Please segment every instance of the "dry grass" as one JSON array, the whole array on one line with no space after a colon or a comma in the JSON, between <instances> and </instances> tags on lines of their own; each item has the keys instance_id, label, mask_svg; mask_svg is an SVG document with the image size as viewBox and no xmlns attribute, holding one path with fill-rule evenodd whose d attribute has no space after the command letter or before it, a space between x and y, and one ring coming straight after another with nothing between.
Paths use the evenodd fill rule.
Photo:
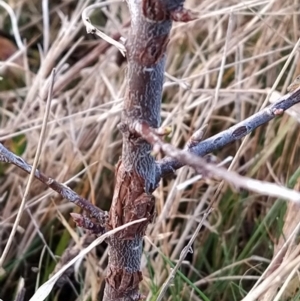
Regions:
<instances>
[{"instance_id":1,"label":"dry grass","mask_svg":"<svg viewBox=\"0 0 300 301\"><path fill-rule=\"evenodd\" d=\"M20 50L21 62L13 73L0 66L3 77L0 94L0 140L10 149L32 164L36 152L44 114L51 70L56 67L57 73L48 125L38 168L48 175L68 185L103 209L109 208L113 190L114 166L121 152L121 137L116 128L119 122L125 86L125 64L116 64L119 59L118 51L98 39L85 33L80 14L88 1L50 1L49 11L42 17L41 0L8 1L17 16L21 37L26 39L27 49ZM161 113L164 125L173 125L173 132L169 142L181 148L195 130L207 123L206 138L246 118L267 104L268 91L278 79L276 90L283 93L294 77L299 73L298 54L290 55L300 35L299 16L300 4L298 0L206 0L198 1L186 0L186 6L200 13L200 20L187 24L175 24L168 50L167 74ZM281 277L277 278L271 273L266 273L257 296L253 286L267 268L273 256L273 246L278 253L277 242L283 228L290 229L286 233L293 236L289 219L284 218L286 202L235 189L217 180L200 180L179 191L176 186L194 176L194 170L183 168L177 172L177 178L164 181L155 193L157 200L157 221L150 226L146 239L143 266L144 280L141 288L149 300L155 300L159 290L202 217L208 204L214 201L214 208L193 245L193 251L183 263L166 295L165 300L256 300L299 300L299 294L295 288L300 285L298 277L291 277L293 286L285 285L281 297L277 292L277 286L273 287L274 297L267 299L265 291L279 278L278 288L300 263L296 236L289 248L293 256L285 258L285 269L275 269ZM0 275L0 299L12 301L19 281L24 276L27 301L36 287L46 280L53 269L57 259L53 254L60 256L68 246L74 245L73 238L82 234L73 225L68 213L78 210L35 180L31 187L22 218L4 266L6 274ZM230 169L254 178L294 186L299 174L299 126L288 114L257 130L244 140L226 147L215 154L220 161L234 155ZM93 300L102 283L107 257L104 245L79 267L71 280L74 284L55 289L49 300ZM6 244L29 177L15 167L1 164L0 211L0 255ZM98 11L91 20L108 35L120 33L126 38L126 27L121 26L129 19L126 5L121 3L112 5L107 17ZM1 10L1 28L9 33L11 27L7 13ZM49 12L49 30L43 25ZM70 222L72 227L66 228L65 221ZM298 221L293 220L293 227L298 227ZM284 65L290 56L291 64Z\"/></svg>"}]
</instances>

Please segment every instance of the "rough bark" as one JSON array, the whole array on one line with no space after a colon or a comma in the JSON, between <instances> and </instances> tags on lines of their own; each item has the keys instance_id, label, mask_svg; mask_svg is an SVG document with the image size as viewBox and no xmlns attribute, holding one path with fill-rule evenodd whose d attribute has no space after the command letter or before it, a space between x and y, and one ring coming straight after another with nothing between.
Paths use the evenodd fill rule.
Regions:
<instances>
[{"instance_id":1,"label":"rough bark","mask_svg":"<svg viewBox=\"0 0 300 301\"><path fill-rule=\"evenodd\" d=\"M155 161L151 154L151 145L137 135L132 134L128 129L136 121L145 122L153 128L158 128L160 124L160 114L166 52L172 22L171 18L178 20L182 17L188 20L189 14L182 7L183 1L137 0L129 0L128 4L131 16L131 29L127 40L125 44L127 55L128 68L126 77L127 87L122 116L122 122L119 128L123 135L123 146L122 157L116 169L116 184L112 203L107 224L107 229L112 229L126 223L144 217L148 219L143 223L132 226L114 236L109 239L109 258L105 291L104 296L104 301L119 300L140 300L139 284L142 279L142 275L140 271L140 263L142 252L142 238L148 225L153 219L155 202L152 193L156 186L156 166Z\"/></svg>"},{"instance_id":2,"label":"rough bark","mask_svg":"<svg viewBox=\"0 0 300 301\"><path fill-rule=\"evenodd\" d=\"M299 90L290 95L282 97L277 103L252 116L227 130L201 142L197 140L191 142L185 151L180 152L170 148L169 156L156 163L151 154L151 145L143 137L147 137L146 129L155 131L160 125L160 107L167 45L172 24L172 20L185 22L193 19L191 13L182 7L184 0L127 0L131 16L131 29L125 45L127 53L128 68L126 77L127 85L121 124L119 128L123 135L123 146L122 157L117 164L115 176L116 180L112 204L109 214L94 206L67 187L44 175L37 170L34 176L52 189L87 212L88 216L71 214L78 225L98 235L108 230L141 218L147 218L143 223L133 225L119 232L108 239L109 251L109 258L105 291L103 301L141 300L142 296L139 291L139 284L142 279L140 264L142 252L142 239L149 223L153 220L155 203L152 193L158 185L159 180L185 164L193 166L197 169L195 162L197 158L186 151L202 156L244 136L300 101L300 94ZM14 164L29 173L32 167L21 158L13 154L0 144L0 161ZM144 131L135 131L135 125L144 127ZM172 155L172 151L178 154L183 156ZM154 139L148 137L149 142Z\"/></svg>"},{"instance_id":3,"label":"rough bark","mask_svg":"<svg viewBox=\"0 0 300 301\"><path fill-rule=\"evenodd\" d=\"M258 127L279 115L295 104L300 102L300 89L296 90L297 84L288 90L293 93L281 97L279 101L232 127L201 142L198 138L190 141L184 152L162 143L161 148L169 156L157 162L150 154L151 146L148 142L156 143L158 138L155 130L160 124L160 108L166 52L172 21L189 21L194 18L191 13L182 7L184 0L128 0L131 17L131 28L126 45L128 68L126 81L127 85L121 124L119 128L123 134L123 149L122 156L116 168L116 182L112 204L109 214L93 205L66 186L60 183L36 170L34 174L36 178L68 200L83 209L89 216L84 216L73 213L72 216L78 225L98 235L108 230L141 218L147 218L143 223L133 225L109 238L109 261L107 271L107 282L104 294L104 301L113 300L138 300L142 298L138 287L142 277L140 266L142 251L142 238L149 223L153 220L154 212L154 198L152 194L161 178L186 164L194 167L196 171L202 168L212 174L221 176L220 171L213 173L212 165L205 166L206 162L191 154L201 156L221 148L227 144L243 137ZM17 166L28 173L32 171L32 166L8 150L0 142L0 162L6 162ZM74 68L79 70L82 66L82 62ZM94 58L94 54L87 58L86 62ZM22 291L17 299L23 299ZM298 193L294 200L299 201ZM65 81L61 80L57 87Z\"/></svg>"}]
</instances>

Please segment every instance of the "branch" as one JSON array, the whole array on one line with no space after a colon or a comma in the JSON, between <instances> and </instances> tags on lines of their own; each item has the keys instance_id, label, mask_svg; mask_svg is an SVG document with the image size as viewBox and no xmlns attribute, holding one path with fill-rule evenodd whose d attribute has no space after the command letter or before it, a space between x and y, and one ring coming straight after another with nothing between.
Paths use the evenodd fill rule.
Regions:
<instances>
[{"instance_id":1,"label":"branch","mask_svg":"<svg viewBox=\"0 0 300 301\"><path fill-rule=\"evenodd\" d=\"M29 196L30 187L34 177L34 172L33 172L36 168L38 164L42 149L43 141L45 135L47 124L48 118L50 111L52 97L53 87L56 71L57 70L53 69L51 75L50 85L46 104L46 108L44 116L40 135L34 159L32 170L30 173L29 178L27 182L23 197L19 206L17 215L13 225L13 227L0 259L0 267L2 267L13 242L13 239L17 231L17 228L21 220L22 215L25 207L27 197Z\"/></svg>"},{"instance_id":2,"label":"branch","mask_svg":"<svg viewBox=\"0 0 300 301\"><path fill-rule=\"evenodd\" d=\"M161 150L169 156L175 159L183 165L187 165L192 167L199 173L205 172L207 174L219 177L236 186L259 193L260 194L287 199L296 203L300 204L300 193L294 190L288 189L272 183L256 180L242 176L236 173L214 165L207 163L205 159L199 157L192 153L185 150L181 150L167 143L164 143L156 133L157 130L151 128L145 123L136 122L129 130L132 133L138 134L144 139L153 145L154 150Z\"/></svg>"},{"instance_id":3,"label":"branch","mask_svg":"<svg viewBox=\"0 0 300 301\"><path fill-rule=\"evenodd\" d=\"M154 128L158 128L160 124L161 103L167 45L172 24L172 20L183 21L187 22L193 18L192 14L183 8L183 0L127 0L131 17L131 27L125 44L128 67L126 77L127 84L122 115L122 126L123 142L122 157L116 169L116 181L112 203L109 213L109 219L107 225L108 229L113 229L127 222L133 221L142 217L146 219L143 223L133 226L111 237L108 242L109 248L109 257L105 290L103 300L110 301L140 300L139 283L143 278L140 270L142 250L142 239L148 223L152 221L154 215L155 201L151 193L155 188L156 164L154 159L150 154L152 145L137 135L133 135L125 129L137 121L145 122Z\"/></svg>"},{"instance_id":4,"label":"branch","mask_svg":"<svg viewBox=\"0 0 300 301\"><path fill-rule=\"evenodd\" d=\"M82 209L89 213L89 215L97 220L101 225L105 225L107 218L107 212L104 211L95 206L87 200L81 197L75 192L68 187L45 175L36 169L34 177L46 185L50 188L58 193L64 198L73 203ZM29 174L32 170L32 166L30 165L20 157L14 154L7 149L0 142L0 162L8 163L13 164Z\"/></svg>"},{"instance_id":5,"label":"branch","mask_svg":"<svg viewBox=\"0 0 300 301\"><path fill-rule=\"evenodd\" d=\"M277 102L272 104L248 118L224 131L221 132L209 138L189 147L189 152L201 157L209 153L220 149L226 145L244 137L260 126L270 121L294 105L300 102L300 89L291 94L287 94L279 98ZM160 179L174 173L174 171L184 166L186 163L176 159L178 158L168 156L157 162L156 185L160 180Z\"/></svg>"}]
</instances>

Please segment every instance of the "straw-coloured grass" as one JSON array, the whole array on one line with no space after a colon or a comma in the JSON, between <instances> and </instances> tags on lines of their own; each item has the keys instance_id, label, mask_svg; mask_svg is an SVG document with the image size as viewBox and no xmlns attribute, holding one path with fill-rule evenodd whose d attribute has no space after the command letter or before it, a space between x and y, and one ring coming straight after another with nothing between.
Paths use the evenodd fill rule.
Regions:
<instances>
[{"instance_id":1,"label":"straw-coloured grass","mask_svg":"<svg viewBox=\"0 0 300 301\"><path fill-rule=\"evenodd\" d=\"M80 14L89 1L49 1L49 9L43 8L47 1L7 1L15 13L21 38L26 40L23 48L17 44L15 54L20 57L7 67L7 63L1 62L0 69L3 79L0 83L0 142L32 165L35 156L44 116L52 68L57 70L47 128L37 169L61 182L65 182L79 194L104 210L109 210L114 184L114 167L121 153L121 135L117 129L120 118L125 87L126 63L120 59L118 50L96 37L86 34ZM298 300L298 272L299 258L297 228L300 221L298 215L289 216L298 209L285 201L252 193L232 186L216 178L203 178L178 190L178 185L193 177L195 173L193 169L185 167L177 171L176 178L164 180L155 192L157 217L155 222L149 226L144 243L142 292L147 296L147 300L156 300L159 291L203 217L209 204L213 201L213 209L205 220L188 256L183 262L165 295L165 300ZM199 13L199 19L186 24L178 23L174 24L169 45L161 116L163 125L172 125L173 131L167 139L174 146L182 148L194 131L205 125L205 138L217 133L248 117L267 105L271 87L283 94L298 72L298 47L293 51L300 35L298 13L300 6L297 0L225 0L186 1L185 6ZM34 179L31 185L23 214L0 276L0 299L13 301L20 278L25 279L26 301L34 292L35 288L47 280L59 258L68 247L72 247L82 234L68 214L79 210ZM225 166L232 170L256 179L268 181L298 189L299 161L299 125L295 119L285 114L256 130L244 140L229 145L213 154L217 163L233 155L233 160ZM56 287L49 300L95 300L104 282L104 273L107 260L105 245L101 245L77 268L67 283L61 288ZM26 187L28 176L16 167L0 163L0 256L6 245ZM109 10L96 10L90 20L110 37L127 36L129 16L125 2L111 5ZM1 10L1 29L11 33L10 18L5 10ZM282 248L284 265L268 266ZM292 281L284 284L289 275Z\"/></svg>"}]
</instances>

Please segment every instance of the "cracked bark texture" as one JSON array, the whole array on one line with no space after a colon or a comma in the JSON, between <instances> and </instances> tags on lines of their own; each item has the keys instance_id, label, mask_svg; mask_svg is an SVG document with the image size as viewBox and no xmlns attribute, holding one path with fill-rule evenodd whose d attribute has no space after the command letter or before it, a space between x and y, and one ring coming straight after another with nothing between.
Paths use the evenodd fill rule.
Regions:
<instances>
[{"instance_id":1,"label":"cracked bark texture","mask_svg":"<svg viewBox=\"0 0 300 301\"><path fill-rule=\"evenodd\" d=\"M152 192L156 187L157 167L154 158L150 155L151 145L143 139L129 131L130 125L137 121L145 122L153 128L158 128L160 124L160 112L166 53L168 41L173 19L180 20L180 14L186 20L189 12L183 9L183 1L165 0L128 0L128 5L131 17L131 27L128 38L125 43L128 67L126 77L127 85L122 116L122 122L119 128L123 135L123 144L122 157L117 165L115 177L116 181L113 199L107 224L107 229L113 229L130 221L145 217L146 221L140 224L134 225L118 233L108 240L109 250L109 258L104 296L104 301L140 300L142 297L139 291L139 284L142 279L140 264L142 252L142 239L145 233L147 226L153 219L155 202Z\"/></svg>"}]
</instances>

